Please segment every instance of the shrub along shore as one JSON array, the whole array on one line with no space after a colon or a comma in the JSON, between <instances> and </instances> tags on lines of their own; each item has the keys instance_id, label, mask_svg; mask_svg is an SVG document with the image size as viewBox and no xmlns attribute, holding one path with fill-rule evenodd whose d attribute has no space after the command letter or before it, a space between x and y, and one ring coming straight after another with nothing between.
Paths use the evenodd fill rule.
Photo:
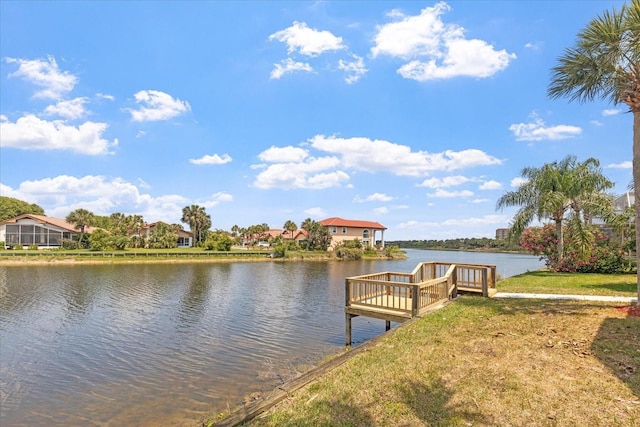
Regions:
<instances>
[{"instance_id":1,"label":"shrub along shore","mask_svg":"<svg viewBox=\"0 0 640 427\"><path fill-rule=\"evenodd\" d=\"M449 425L544 425L640 426L640 319L618 304L553 300L490 299L473 296L463 296L441 309L393 329L363 351L353 351L354 355L336 368L323 373L250 422L251 426L313 426L320 425L369 426L403 425L410 426ZM635 275L610 275L542 274L534 272L512 277L498 283L499 291L548 291L555 287L560 293L634 296L635 292ZM225 425L226 413L214 413L202 421L204 425Z\"/></svg>"}]
</instances>

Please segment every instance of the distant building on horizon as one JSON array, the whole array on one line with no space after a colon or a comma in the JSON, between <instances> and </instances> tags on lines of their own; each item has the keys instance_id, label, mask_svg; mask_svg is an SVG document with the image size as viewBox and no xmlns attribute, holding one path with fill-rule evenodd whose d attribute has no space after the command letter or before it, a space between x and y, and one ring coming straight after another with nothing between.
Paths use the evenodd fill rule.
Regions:
<instances>
[{"instance_id":1,"label":"distant building on horizon","mask_svg":"<svg viewBox=\"0 0 640 427\"><path fill-rule=\"evenodd\" d=\"M509 234L510 228L497 228L495 234L495 239L498 240L505 240L507 239Z\"/></svg>"}]
</instances>

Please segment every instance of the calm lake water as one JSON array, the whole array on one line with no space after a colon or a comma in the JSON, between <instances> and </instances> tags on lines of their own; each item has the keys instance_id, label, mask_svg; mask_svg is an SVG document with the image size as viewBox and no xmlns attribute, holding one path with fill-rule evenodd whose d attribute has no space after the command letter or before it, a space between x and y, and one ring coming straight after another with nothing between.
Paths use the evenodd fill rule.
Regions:
<instances>
[{"instance_id":1,"label":"calm lake water","mask_svg":"<svg viewBox=\"0 0 640 427\"><path fill-rule=\"evenodd\" d=\"M225 411L236 406L253 393L266 392L326 357L344 348L344 277L381 271L410 272L420 261L445 261L496 264L498 274L505 277L544 267L536 256L409 250L407 260L347 262L300 262L157 264L0 267L0 426L53 425L197 425L207 413ZM384 321L361 317L353 319L353 338L356 345L384 332Z\"/></svg>"}]
</instances>

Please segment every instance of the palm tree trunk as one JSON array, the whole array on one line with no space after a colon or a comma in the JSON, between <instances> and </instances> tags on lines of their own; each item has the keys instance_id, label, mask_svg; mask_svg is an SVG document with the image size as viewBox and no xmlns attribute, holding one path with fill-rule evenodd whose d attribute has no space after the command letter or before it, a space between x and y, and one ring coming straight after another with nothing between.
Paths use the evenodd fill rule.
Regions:
<instances>
[{"instance_id":1,"label":"palm tree trunk","mask_svg":"<svg viewBox=\"0 0 640 427\"><path fill-rule=\"evenodd\" d=\"M633 168L634 190L635 219L636 247L636 265L638 266L640 258L640 210L638 206L640 199L640 110L632 112L634 116L633 135ZM640 305L640 276L637 272L637 281L638 299L637 304Z\"/></svg>"},{"instance_id":2,"label":"palm tree trunk","mask_svg":"<svg viewBox=\"0 0 640 427\"><path fill-rule=\"evenodd\" d=\"M557 251L558 261L562 261L564 257L564 252L563 254L564 249L563 244L563 236L562 217L560 217L555 219L556 233L556 234L558 238L557 247Z\"/></svg>"}]
</instances>

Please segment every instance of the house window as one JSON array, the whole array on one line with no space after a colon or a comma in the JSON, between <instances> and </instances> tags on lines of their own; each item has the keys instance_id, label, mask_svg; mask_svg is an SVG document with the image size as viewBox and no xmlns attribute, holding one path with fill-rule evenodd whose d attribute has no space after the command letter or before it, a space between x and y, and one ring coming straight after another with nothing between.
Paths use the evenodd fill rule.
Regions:
<instances>
[{"instance_id":1,"label":"house window","mask_svg":"<svg viewBox=\"0 0 640 427\"><path fill-rule=\"evenodd\" d=\"M338 233L337 232L337 227L332 227L331 232L334 234Z\"/></svg>"},{"instance_id":2,"label":"house window","mask_svg":"<svg viewBox=\"0 0 640 427\"><path fill-rule=\"evenodd\" d=\"M346 227L342 227L342 234L347 234L347 229Z\"/></svg>"},{"instance_id":3,"label":"house window","mask_svg":"<svg viewBox=\"0 0 640 427\"><path fill-rule=\"evenodd\" d=\"M364 231L363 229L363 240L368 240L369 238L369 230L365 229Z\"/></svg>"}]
</instances>

